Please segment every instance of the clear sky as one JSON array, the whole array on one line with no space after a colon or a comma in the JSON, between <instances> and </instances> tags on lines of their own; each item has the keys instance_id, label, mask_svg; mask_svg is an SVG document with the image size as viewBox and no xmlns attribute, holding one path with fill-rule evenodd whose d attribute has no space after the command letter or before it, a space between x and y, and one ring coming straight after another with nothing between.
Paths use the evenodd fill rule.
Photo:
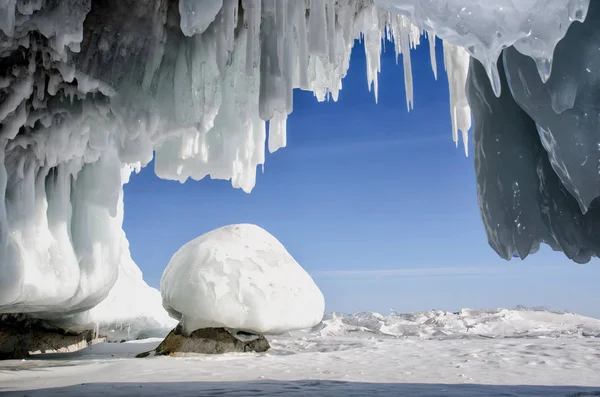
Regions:
<instances>
[{"instance_id":1,"label":"clear sky","mask_svg":"<svg viewBox=\"0 0 600 397\"><path fill-rule=\"evenodd\" d=\"M472 157L466 158L461 144L457 150L452 142L447 83L440 42L438 46L439 81L435 81L431 70L427 44L425 39L420 48L412 52L415 108L410 114L406 111L402 63L396 65L392 47L384 54L379 82L379 104L368 90L363 45L356 45L338 102L318 103L310 92L294 91L294 111L288 119L288 146L267 157L264 174L259 173L256 187L250 195L232 188L229 181L206 180L181 183L157 179L151 164L125 186L125 212L124 229L130 242L132 256L141 268L148 283L158 288L162 273L172 255L186 242L216 227L234 223L256 223L272 233L313 277L324 293L327 311L377 311L387 314L390 308L401 312L440 309L514 307L519 304L530 306L545 306L600 317L600 270L597 259L586 265L575 264L546 248L525 260L502 261L488 245L479 214Z\"/></svg>"}]
</instances>

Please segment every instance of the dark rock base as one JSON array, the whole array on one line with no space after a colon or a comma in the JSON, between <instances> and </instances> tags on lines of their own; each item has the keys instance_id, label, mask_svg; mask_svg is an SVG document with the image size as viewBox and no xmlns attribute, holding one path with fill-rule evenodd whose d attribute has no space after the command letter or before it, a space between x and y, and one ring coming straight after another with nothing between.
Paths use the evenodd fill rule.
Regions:
<instances>
[{"instance_id":1,"label":"dark rock base","mask_svg":"<svg viewBox=\"0 0 600 397\"><path fill-rule=\"evenodd\" d=\"M90 330L79 333L71 333L63 330L44 327L40 321L32 320L25 317L8 315L2 315L0 322L0 360L13 359L21 359L29 357L33 355L47 353L64 353L73 352L85 348L102 339L95 339L94 331Z\"/></svg>"},{"instance_id":2,"label":"dark rock base","mask_svg":"<svg viewBox=\"0 0 600 397\"><path fill-rule=\"evenodd\" d=\"M183 356L189 354L220 354L234 352L266 352L271 347L264 336L256 336L256 339L244 341L237 338L223 328L206 328L193 331L189 336L183 334L181 326L179 325L167 335L167 336L155 350L155 355ZM138 355L138 357L145 357L149 355L149 351Z\"/></svg>"}]
</instances>

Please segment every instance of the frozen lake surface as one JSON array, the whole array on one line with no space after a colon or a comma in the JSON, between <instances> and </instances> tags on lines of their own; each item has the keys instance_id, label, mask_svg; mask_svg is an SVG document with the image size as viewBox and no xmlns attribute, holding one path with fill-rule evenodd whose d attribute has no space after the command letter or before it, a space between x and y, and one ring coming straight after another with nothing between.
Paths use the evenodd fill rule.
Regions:
<instances>
[{"instance_id":1,"label":"frozen lake surface","mask_svg":"<svg viewBox=\"0 0 600 397\"><path fill-rule=\"evenodd\" d=\"M172 396L257 396L261 395L312 396L441 396L577 396L600 395L600 320L575 315L536 311L463 311L459 313L431 312L406 315L393 314L387 317L372 313L364 313L348 316L328 316L320 326L308 331L270 338L272 349L264 354L230 354L218 356L134 358L135 354L154 348L161 339L99 344L78 353L36 357L31 359L0 362L0 394L8 396Z\"/></svg>"}]
</instances>

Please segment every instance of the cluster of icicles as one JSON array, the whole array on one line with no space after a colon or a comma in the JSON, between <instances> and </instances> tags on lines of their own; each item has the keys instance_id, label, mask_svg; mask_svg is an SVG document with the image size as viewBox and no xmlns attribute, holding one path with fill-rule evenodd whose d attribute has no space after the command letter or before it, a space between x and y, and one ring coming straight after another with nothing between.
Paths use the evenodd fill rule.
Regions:
<instances>
[{"instance_id":1,"label":"cluster of icicles","mask_svg":"<svg viewBox=\"0 0 600 397\"><path fill-rule=\"evenodd\" d=\"M293 88L311 90L320 101L337 98L355 40L363 41L367 56L367 80L376 97L383 39L393 40L396 53L403 56L407 108L414 106L410 50L419 44L422 32L428 34L432 67L436 78L435 35L444 38L444 63L449 77L453 140L458 144L460 130L466 151L471 118L464 90L470 54L483 61L493 81L495 62L502 47L518 43L546 68L552 57L546 51L560 39L571 21L584 19L588 0L527 0L528 11L508 0L503 0L494 5L465 7L455 0L340 0L195 0L167 1L7 0L0 5L0 123L0 312L29 312L38 317L66 322L67 317L92 308L104 299L120 275L119 266L130 253L122 229L122 187L132 171L155 160L155 173L162 178L178 180L212 178L231 179L233 186L249 192L255 184L257 166L265 162L265 141L270 152L286 145L286 119L293 107ZM540 9L554 10L565 23L530 44L527 36L547 22L538 15ZM504 28L491 23L500 11L509 22ZM264 122L269 121L268 140ZM462 13L463 25L455 18Z\"/></svg>"}]
</instances>

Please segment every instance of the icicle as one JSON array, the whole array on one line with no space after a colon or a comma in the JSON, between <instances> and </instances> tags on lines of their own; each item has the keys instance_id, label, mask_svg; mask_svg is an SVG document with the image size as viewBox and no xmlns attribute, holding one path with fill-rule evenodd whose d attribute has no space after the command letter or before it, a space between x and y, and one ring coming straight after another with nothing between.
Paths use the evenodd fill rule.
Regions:
<instances>
[{"instance_id":1,"label":"icicle","mask_svg":"<svg viewBox=\"0 0 600 397\"><path fill-rule=\"evenodd\" d=\"M308 32L308 48L311 55L322 56L327 56L328 52L326 11L325 0L310 0L310 8Z\"/></svg>"},{"instance_id":2,"label":"icicle","mask_svg":"<svg viewBox=\"0 0 600 397\"><path fill-rule=\"evenodd\" d=\"M493 91L496 96L500 98L501 92L501 82L496 62L498 60L496 59L490 61L490 62L486 67L486 71L490 79Z\"/></svg>"},{"instance_id":3,"label":"icicle","mask_svg":"<svg viewBox=\"0 0 600 397\"><path fill-rule=\"evenodd\" d=\"M402 53L404 74L406 102L408 112L413 108L413 90L412 67L410 50L417 44L420 35L420 31L414 27L410 20L403 16L399 15L395 15L391 16L387 13L387 27L390 31L389 36L394 41L396 56L396 63L398 63L398 58Z\"/></svg>"},{"instance_id":4,"label":"icicle","mask_svg":"<svg viewBox=\"0 0 600 397\"><path fill-rule=\"evenodd\" d=\"M219 72L224 75L225 71L225 67L231 57L231 52L233 51L234 41L235 20L237 16L238 0L223 0L223 6L220 12L216 17L221 19L219 26L219 32L217 36L217 64L219 68Z\"/></svg>"},{"instance_id":5,"label":"icicle","mask_svg":"<svg viewBox=\"0 0 600 397\"><path fill-rule=\"evenodd\" d=\"M261 33L260 89L259 94L259 115L261 119L266 120L273 118L273 112L276 110L281 111L285 110L286 93L285 92L283 64L284 49L283 42L283 35L285 24L285 15L283 7L284 3L273 0L264 0L263 5ZM278 24L277 19L281 20Z\"/></svg>"},{"instance_id":6,"label":"icicle","mask_svg":"<svg viewBox=\"0 0 600 397\"><path fill-rule=\"evenodd\" d=\"M542 82L546 83L550 77L552 68L553 58L551 54L550 56L542 58L536 58L535 61L537 68L539 74Z\"/></svg>"},{"instance_id":7,"label":"icicle","mask_svg":"<svg viewBox=\"0 0 600 397\"><path fill-rule=\"evenodd\" d=\"M279 0L274 2L275 8L275 20L276 32L275 30L277 45L277 58L279 74L283 76L287 72L284 68L284 49L286 29L287 6L287 2Z\"/></svg>"},{"instance_id":8,"label":"icicle","mask_svg":"<svg viewBox=\"0 0 600 397\"><path fill-rule=\"evenodd\" d=\"M3 31L5 35L9 36L13 36L15 25L15 9L17 1L15 0L3 0L4 5L0 5L0 31Z\"/></svg>"},{"instance_id":9,"label":"icicle","mask_svg":"<svg viewBox=\"0 0 600 397\"><path fill-rule=\"evenodd\" d=\"M411 29L411 23L406 18L402 17L402 24L400 30L400 36L403 60L406 98L407 110L410 111L413 107L413 86L412 69L410 49Z\"/></svg>"},{"instance_id":10,"label":"icicle","mask_svg":"<svg viewBox=\"0 0 600 397\"><path fill-rule=\"evenodd\" d=\"M430 55L431 65L434 75L434 76L437 81L437 69L436 48L436 37L435 33L429 30L428 29L427 34L427 35L429 43Z\"/></svg>"},{"instance_id":11,"label":"icicle","mask_svg":"<svg viewBox=\"0 0 600 397\"><path fill-rule=\"evenodd\" d=\"M374 67L373 63L377 64L380 62L373 62L371 57L367 56L366 60L367 64L367 76L369 88L369 91L371 91L371 87L373 87L374 98L376 103L378 103L378 74L380 70L379 65L375 66ZM366 48L366 43L365 46Z\"/></svg>"},{"instance_id":12,"label":"icicle","mask_svg":"<svg viewBox=\"0 0 600 397\"><path fill-rule=\"evenodd\" d=\"M223 4L223 0L179 0L180 28L185 35L190 37L194 35L203 33L216 18Z\"/></svg>"},{"instance_id":13,"label":"icicle","mask_svg":"<svg viewBox=\"0 0 600 397\"><path fill-rule=\"evenodd\" d=\"M256 55L258 50L261 15L261 0L246 0L244 12L244 16L248 27L247 31L246 46L246 73L249 77L254 75L254 70L257 66L257 62Z\"/></svg>"},{"instance_id":14,"label":"icicle","mask_svg":"<svg viewBox=\"0 0 600 397\"><path fill-rule=\"evenodd\" d=\"M285 110L287 114L291 113L293 109L293 79L296 74L297 64L296 59L294 35L294 23L297 19L295 14L297 10L293 1L288 1L286 4L287 21L286 23L284 36L285 40L284 45L283 61L284 79L286 97L285 98Z\"/></svg>"},{"instance_id":15,"label":"icicle","mask_svg":"<svg viewBox=\"0 0 600 397\"><path fill-rule=\"evenodd\" d=\"M458 131L461 130L465 153L468 157L468 131L471 126L471 114L469 105L466 96L465 88L469 65L470 56L464 48L453 45L444 41L443 51L444 49L444 63L448 76L450 96L450 106L452 125L452 134L453 140L458 148Z\"/></svg>"},{"instance_id":16,"label":"icicle","mask_svg":"<svg viewBox=\"0 0 600 397\"><path fill-rule=\"evenodd\" d=\"M365 12L364 19L364 29L362 35L365 49L367 72L367 80L369 89L370 91L372 86L376 104L378 101L378 74L380 70L381 50L382 46L381 39L381 32L378 19L377 10L373 8L372 10Z\"/></svg>"},{"instance_id":17,"label":"icicle","mask_svg":"<svg viewBox=\"0 0 600 397\"><path fill-rule=\"evenodd\" d=\"M280 148L286 147L287 142L286 133L287 115L279 112L275 112L273 118L269 122L269 126L268 149L271 154Z\"/></svg>"},{"instance_id":18,"label":"icicle","mask_svg":"<svg viewBox=\"0 0 600 397\"><path fill-rule=\"evenodd\" d=\"M296 9L295 13L296 17L296 33L298 37L298 60L299 82L299 88L307 90L309 89L308 76L308 40L306 22L306 10L304 1L292 1Z\"/></svg>"},{"instance_id":19,"label":"icicle","mask_svg":"<svg viewBox=\"0 0 600 397\"><path fill-rule=\"evenodd\" d=\"M19 105L27 98L33 93L34 84L34 80L32 76L27 76L21 79L14 83L11 87L11 95L7 98L3 98L3 100L0 104L0 120L5 120L9 114L16 110Z\"/></svg>"},{"instance_id":20,"label":"icicle","mask_svg":"<svg viewBox=\"0 0 600 397\"><path fill-rule=\"evenodd\" d=\"M326 6L327 26L327 32L328 52L329 62L333 64L336 62L335 34L335 11L334 0L327 0Z\"/></svg>"}]
</instances>

